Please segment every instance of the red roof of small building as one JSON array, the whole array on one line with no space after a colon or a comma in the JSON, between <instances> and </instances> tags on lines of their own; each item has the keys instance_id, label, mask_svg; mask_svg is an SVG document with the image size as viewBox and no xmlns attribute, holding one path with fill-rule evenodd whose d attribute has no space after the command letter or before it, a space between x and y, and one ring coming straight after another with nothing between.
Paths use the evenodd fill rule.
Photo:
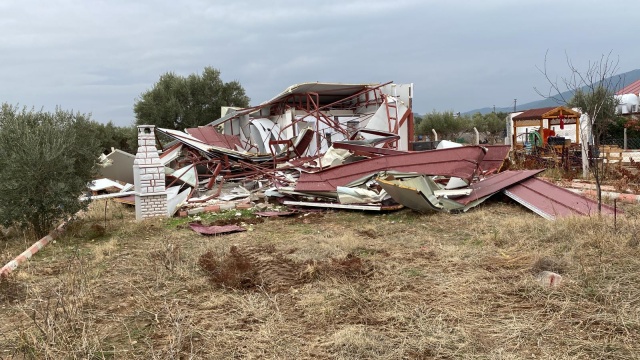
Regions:
<instances>
[{"instance_id":1,"label":"red roof of small building","mask_svg":"<svg viewBox=\"0 0 640 360\"><path fill-rule=\"evenodd\" d=\"M539 119L543 116L542 115L558 107L544 107L546 108L541 108L531 109L527 110L520 114L514 117L513 120L524 120Z\"/></svg>"},{"instance_id":2,"label":"red roof of small building","mask_svg":"<svg viewBox=\"0 0 640 360\"><path fill-rule=\"evenodd\" d=\"M632 94L636 94L636 95L640 93L640 80L638 80L630 84L619 90L616 94L617 95Z\"/></svg>"},{"instance_id":3,"label":"red roof of small building","mask_svg":"<svg viewBox=\"0 0 640 360\"><path fill-rule=\"evenodd\" d=\"M568 108L561 106L556 107L549 107L533 109L527 110L513 118L514 121L529 120L554 119L561 117L568 118L580 118L580 113Z\"/></svg>"}]
</instances>

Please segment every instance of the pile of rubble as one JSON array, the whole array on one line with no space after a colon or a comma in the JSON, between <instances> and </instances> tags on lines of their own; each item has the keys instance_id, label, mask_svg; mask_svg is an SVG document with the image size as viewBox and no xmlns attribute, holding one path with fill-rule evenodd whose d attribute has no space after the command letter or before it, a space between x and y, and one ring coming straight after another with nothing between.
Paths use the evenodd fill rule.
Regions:
<instances>
[{"instance_id":1,"label":"pile of rubble","mask_svg":"<svg viewBox=\"0 0 640 360\"><path fill-rule=\"evenodd\" d=\"M157 142L162 149L158 157L165 174L169 213L211 209L249 208L256 202L276 202L291 207L314 207L382 211L406 207L422 212L438 211L463 212L481 203L496 193L503 193L542 216L551 220L563 216L593 214L597 208L594 201L533 177L542 170L501 171L510 150L508 145L482 146L465 146L447 141L413 144L412 84L341 84L307 83L290 87L271 100L247 109L224 109L224 116L206 126L180 130L155 128ZM130 176L133 158L120 159L123 155L115 151L103 160L128 169ZM128 194L119 201L132 203L133 195ZM430 150L412 151L417 145ZM614 212L611 208L604 206L603 213Z\"/></svg>"}]
</instances>

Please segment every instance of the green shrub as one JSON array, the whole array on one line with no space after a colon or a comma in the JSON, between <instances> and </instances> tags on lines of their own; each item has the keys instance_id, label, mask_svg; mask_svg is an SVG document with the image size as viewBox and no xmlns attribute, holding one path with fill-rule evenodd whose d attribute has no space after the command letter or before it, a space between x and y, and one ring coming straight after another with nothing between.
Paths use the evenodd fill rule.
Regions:
<instances>
[{"instance_id":1,"label":"green shrub","mask_svg":"<svg viewBox=\"0 0 640 360\"><path fill-rule=\"evenodd\" d=\"M87 205L78 199L85 190L94 173L96 160L100 150L96 137L96 128L87 115L62 110L58 108L53 112L29 110L3 103L0 112L0 200L0 221L4 226L15 225L31 227L38 236L44 236L62 219L75 213Z\"/></svg>"}]
</instances>

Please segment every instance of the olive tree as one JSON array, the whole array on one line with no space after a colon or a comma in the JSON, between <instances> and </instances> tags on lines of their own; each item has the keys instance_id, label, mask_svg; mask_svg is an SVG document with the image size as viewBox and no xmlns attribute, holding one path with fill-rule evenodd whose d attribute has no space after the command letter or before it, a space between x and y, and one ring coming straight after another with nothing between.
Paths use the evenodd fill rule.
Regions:
<instances>
[{"instance_id":1,"label":"olive tree","mask_svg":"<svg viewBox=\"0 0 640 360\"><path fill-rule=\"evenodd\" d=\"M432 129L435 130L442 139L446 139L455 140L465 133L469 131L473 128L472 122L470 117L466 115L458 116L454 116L453 111L441 112L436 112L435 110L430 113L422 116L422 120L417 127L417 133L430 136Z\"/></svg>"},{"instance_id":2,"label":"olive tree","mask_svg":"<svg viewBox=\"0 0 640 360\"><path fill-rule=\"evenodd\" d=\"M96 137L96 128L87 115L62 110L58 108L54 112L35 111L3 103L0 112L0 200L0 222L6 226L18 225L32 228L36 235L43 236L51 230L56 223L84 208L88 205L79 200L94 172L97 155L101 152Z\"/></svg>"},{"instance_id":3,"label":"olive tree","mask_svg":"<svg viewBox=\"0 0 640 360\"><path fill-rule=\"evenodd\" d=\"M484 134L485 138L493 145L502 137L505 130L505 119L507 115L504 113L495 113L491 112L486 114L477 113L472 116L473 124L480 133Z\"/></svg>"}]
</instances>

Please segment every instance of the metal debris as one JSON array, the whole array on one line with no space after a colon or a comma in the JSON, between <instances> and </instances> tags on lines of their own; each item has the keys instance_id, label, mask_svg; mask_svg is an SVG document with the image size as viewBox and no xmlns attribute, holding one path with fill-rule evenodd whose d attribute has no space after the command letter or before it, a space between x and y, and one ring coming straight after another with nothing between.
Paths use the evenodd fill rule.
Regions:
<instances>
[{"instance_id":1,"label":"metal debris","mask_svg":"<svg viewBox=\"0 0 640 360\"><path fill-rule=\"evenodd\" d=\"M531 178L504 189L503 192L508 196L537 214L547 219L552 220L563 217L574 216L593 216L598 214L596 201L577 194L569 190L557 186L540 179ZM602 203L601 208L601 214L614 216L616 210L612 207Z\"/></svg>"},{"instance_id":2,"label":"metal debris","mask_svg":"<svg viewBox=\"0 0 640 360\"><path fill-rule=\"evenodd\" d=\"M191 229L203 235L211 235L222 234L247 231L246 229L237 225L232 225L214 226L216 225L207 226L197 223L190 223L189 226Z\"/></svg>"},{"instance_id":3,"label":"metal debris","mask_svg":"<svg viewBox=\"0 0 640 360\"><path fill-rule=\"evenodd\" d=\"M291 86L270 100L246 109L223 108L223 116L207 125L181 130L155 128L157 141L163 150L159 156L167 178L169 213L191 213L250 207L257 203L276 203L295 208L343 209L373 211L386 211L406 207L422 212L465 212L497 193L503 192L549 220L570 214L590 215L595 206L586 199L546 183L542 185L533 177L543 170L503 171L504 161L509 157L510 145L468 146L445 140L432 142L431 150L412 151L413 139L412 84L389 84L304 83ZM287 212L274 212L262 207L259 216L284 216Z\"/></svg>"}]
</instances>

